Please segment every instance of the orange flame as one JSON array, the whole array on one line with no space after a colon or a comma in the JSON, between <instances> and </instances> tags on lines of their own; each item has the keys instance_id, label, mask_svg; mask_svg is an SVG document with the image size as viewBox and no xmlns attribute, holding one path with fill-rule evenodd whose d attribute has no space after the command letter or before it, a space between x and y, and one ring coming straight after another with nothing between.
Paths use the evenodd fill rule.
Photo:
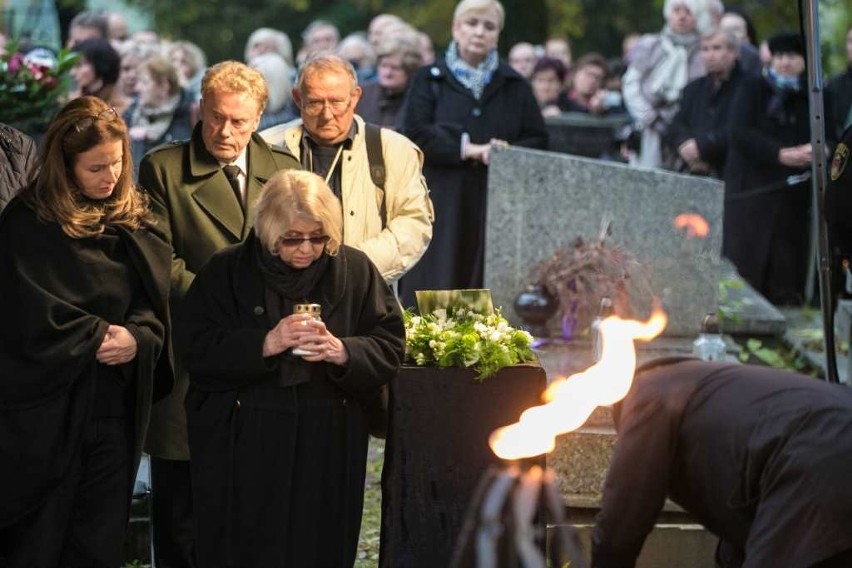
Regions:
<instances>
[{"instance_id":1,"label":"orange flame","mask_svg":"<svg viewBox=\"0 0 852 568\"><path fill-rule=\"evenodd\" d=\"M636 364L635 340L649 341L661 333L666 326L667 317L659 307L655 307L649 319L645 323L633 320L624 320L616 316L607 317L600 325L602 337L602 355L600 360L586 370L568 377L554 380L543 395L545 404L527 409L521 415L517 423L496 429L490 436L489 443L495 454L502 459L513 460L549 453L554 449L556 436L575 430L582 426L597 406L614 404L626 396L631 386Z\"/></svg>"},{"instance_id":2,"label":"orange flame","mask_svg":"<svg viewBox=\"0 0 852 568\"><path fill-rule=\"evenodd\" d=\"M676 216L673 221L673 224L676 229L686 229L686 234L687 238L693 238L697 237L702 238L707 237L709 233L709 225L708 221L698 214L692 213L683 213Z\"/></svg>"}]
</instances>

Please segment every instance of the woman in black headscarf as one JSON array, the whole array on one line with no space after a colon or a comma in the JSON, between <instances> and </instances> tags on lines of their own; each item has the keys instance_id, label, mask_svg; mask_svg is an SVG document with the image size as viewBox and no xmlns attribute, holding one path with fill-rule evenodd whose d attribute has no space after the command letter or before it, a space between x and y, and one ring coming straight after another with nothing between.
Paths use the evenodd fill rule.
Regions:
<instances>
[{"instance_id":1,"label":"woman in black headscarf","mask_svg":"<svg viewBox=\"0 0 852 568\"><path fill-rule=\"evenodd\" d=\"M800 35L793 33L780 33L767 40L773 60L762 75L744 79L734 99L729 117L730 145L724 176L726 187L723 251L746 280L774 304L799 304L803 301L808 256L811 192L806 178L798 177L810 171L812 159L808 94L806 88L804 48Z\"/></svg>"}]
</instances>

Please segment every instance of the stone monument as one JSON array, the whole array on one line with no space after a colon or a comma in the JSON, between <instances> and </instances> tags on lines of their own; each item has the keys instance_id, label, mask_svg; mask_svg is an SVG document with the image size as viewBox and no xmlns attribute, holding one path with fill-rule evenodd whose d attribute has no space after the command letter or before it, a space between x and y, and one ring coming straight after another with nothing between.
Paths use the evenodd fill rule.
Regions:
<instances>
[{"instance_id":1,"label":"stone monument","mask_svg":"<svg viewBox=\"0 0 852 568\"><path fill-rule=\"evenodd\" d=\"M705 314L717 309L723 210L723 184L716 180L688 176L657 170L638 169L621 164L556 153L510 147L493 151L489 168L489 189L486 236L485 286L491 289L495 306L502 306L506 316L516 325L522 324L511 307L515 296L531 282L530 270L535 263L578 237L588 239L597 237L604 217L610 220L609 242L624 245L646 268L650 289L635 301L636 317L645 318L650 311L652 295L660 299L670 319L665 335L694 337ZM709 232L703 237L689 236L686 230L675 226L675 218L684 213L700 215L706 222Z\"/></svg>"},{"instance_id":2,"label":"stone monument","mask_svg":"<svg viewBox=\"0 0 852 568\"><path fill-rule=\"evenodd\" d=\"M705 313L717 310L720 277L723 263L720 259L723 210L723 185L718 181L626 166L621 164L556 153L510 148L493 152L489 172L489 198L486 237L485 286L491 289L495 306L503 306L504 313L516 326L521 323L512 309L514 297L531 282L530 267L578 237L588 240L599 236L602 219L609 219L610 231L607 242L622 245L645 265L650 289L635 299L636 317L644 320L651 308L651 295L661 299L669 320L665 335L650 344L637 344L639 361L674 355L688 355ZM555 450L547 456L547 464L556 471L571 523L579 528L586 543L597 509L615 435L609 408L598 408L582 428L557 438ZM660 566L701 568L713 566L714 538L669 502L644 548L638 567ZM581 371L593 363L590 338L584 335L569 342L548 344L537 350L549 378ZM699 238L676 226L675 219L684 213L698 215L707 223L708 233Z\"/></svg>"}]
</instances>

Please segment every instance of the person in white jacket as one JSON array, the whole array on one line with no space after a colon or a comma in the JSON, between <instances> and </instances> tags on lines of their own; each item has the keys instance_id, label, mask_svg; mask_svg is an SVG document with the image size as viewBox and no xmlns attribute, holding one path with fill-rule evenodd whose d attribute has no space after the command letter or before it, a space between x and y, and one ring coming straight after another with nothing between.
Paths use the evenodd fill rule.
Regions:
<instances>
[{"instance_id":1,"label":"person in white jacket","mask_svg":"<svg viewBox=\"0 0 852 568\"><path fill-rule=\"evenodd\" d=\"M661 144L661 138L677 112L682 89L688 82L704 75L705 71L700 54L700 36L712 27L712 20L709 8L710 0L666 0L663 12L666 23L661 33L644 35L632 50L628 69L623 79L623 96L624 104L634 120L635 126L641 133L641 147L637 155L631 157L631 164L643 167L657 168L670 166L673 161L668 159Z\"/></svg>"},{"instance_id":2,"label":"person in white jacket","mask_svg":"<svg viewBox=\"0 0 852 568\"><path fill-rule=\"evenodd\" d=\"M379 164L369 162L366 138L367 124L354 113L361 91L351 64L336 55L322 54L309 59L303 67L293 93L293 98L301 112L301 120L264 130L259 133L268 143L285 146L299 159L303 167L323 177L343 204L343 243L361 249L378 268L386 282L392 285L421 259L431 240L434 212L428 189L422 173L423 155L420 149L406 137L388 129L380 129L381 159L384 165L384 185L380 188L370 170Z\"/></svg>"}]
</instances>

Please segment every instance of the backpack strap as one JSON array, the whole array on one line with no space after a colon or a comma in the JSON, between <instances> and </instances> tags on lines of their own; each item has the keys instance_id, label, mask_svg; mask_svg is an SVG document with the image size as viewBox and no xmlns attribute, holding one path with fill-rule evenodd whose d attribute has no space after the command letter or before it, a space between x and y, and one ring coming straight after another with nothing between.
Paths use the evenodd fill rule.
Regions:
<instances>
[{"instance_id":1,"label":"backpack strap","mask_svg":"<svg viewBox=\"0 0 852 568\"><path fill-rule=\"evenodd\" d=\"M381 134L381 127L369 123L365 123L365 140L370 173L373 183L382 190L382 198L380 208L380 213L382 228L386 227L387 223L387 209L385 197L385 191L386 172L382 149Z\"/></svg>"}]
</instances>

